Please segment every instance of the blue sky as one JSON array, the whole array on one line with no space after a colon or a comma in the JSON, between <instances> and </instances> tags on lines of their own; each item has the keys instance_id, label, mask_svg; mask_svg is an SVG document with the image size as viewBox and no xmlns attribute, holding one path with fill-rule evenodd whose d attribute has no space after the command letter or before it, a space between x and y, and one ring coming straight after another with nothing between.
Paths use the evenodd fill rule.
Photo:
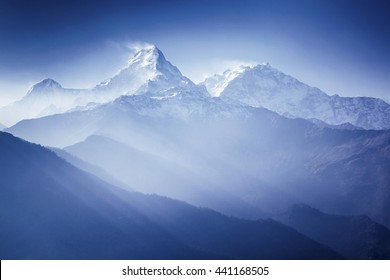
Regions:
<instances>
[{"instance_id":1,"label":"blue sky","mask_svg":"<svg viewBox=\"0 0 390 280\"><path fill-rule=\"evenodd\" d=\"M24 95L30 86L47 77L51 77L66 87L91 87L114 74L125 64L132 51L130 45L142 41L156 44L164 53L166 57L186 75L197 82L207 76L242 63L270 62L276 68L328 93L349 96L363 95L381 97L390 102L390 29L389 4L384 1L353 0L325 1L316 0L306 1L269 0L211 1L170 1L78 0L58 1L0 0L0 106Z\"/></svg>"}]
</instances>

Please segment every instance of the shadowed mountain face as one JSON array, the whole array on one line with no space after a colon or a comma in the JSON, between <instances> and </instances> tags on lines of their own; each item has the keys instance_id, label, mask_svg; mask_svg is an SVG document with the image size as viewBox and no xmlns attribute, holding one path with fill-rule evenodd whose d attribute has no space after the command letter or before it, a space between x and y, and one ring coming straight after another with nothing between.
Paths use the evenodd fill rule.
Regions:
<instances>
[{"instance_id":1,"label":"shadowed mountain face","mask_svg":"<svg viewBox=\"0 0 390 280\"><path fill-rule=\"evenodd\" d=\"M230 218L210 210L196 208L185 203L157 196L148 196L119 189L81 171L58 157L52 152L40 146L23 141L6 133L0 133L0 162L2 167L0 175L0 222L2 229L0 233L0 259L189 259L231 258L250 259L314 259L341 258L338 254L289 228L273 221L249 221Z\"/></svg>"},{"instance_id":2,"label":"shadowed mountain face","mask_svg":"<svg viewBox=\"0 0 390 280\"><path fill-rule=\"evenodd\" d=\"M227 189L225 185L218 185L212 180L205 177L200 173L195 171L184 164L142 151L120 142L101 136L94 135L89 137L84 141L72 146L65 148L66 151L78 157L87 162L92 163L111 173L115 177L129 185L136 190L145 193L154 193L186 201L197 206L208 207L221 212L225 214L254 219L264 216L262 211L252 205L245 202L241 197L234 194Z\"/></svg>"},{"instance_id":3,"label":"shadowed mountain face","mask_svg":"<svg viewBox=\"0 0 390 280\"><path fill-rule=\"evenodd\" d=\"M288 211L283 214L278 216L278 220L294 228L300 232L323 244L325 244L349 259L390 259L390 230L383 226L374 222L365 216L342 216L325 214L313 208L304 205L292 206Z\"/></svg>"},{"instance_id":4,"label":"shadowed mountain face","mask_svg":"<svg viewBox=\"0 0 390 280\"><path fill-rule=\"evenodd\" d=\"M206 255L200 254L180 243L173 237L150 221L114 194L111 187L102 181L84 173L57 157L54 153L39 146L30 144L2 132L0 139L1 154L0 159L2 167L0 179L1 214L1 259L108 259L161 258L195 258Z\"/></svg>"},{"instance_id":5,"label":"shadowed mountain face","mask_svg":"<svg viewBox=\"0 0 390 280\"><path fill-rule=\"evenodd\" d=\"M112 175L108 173L108 172L97 166L84 161L79 158L72 155L68 153L64 150L56 148L50 148L51 152L52 151L58 156L71 164L76 167L86 172L94 175L104 181L112 185L130 190L132 190L130 186L127 185L121 181L117 179Z\"/></svg>"},{"instance_id":6,"label":"shadowed mountain face","mask_svg":"<svg viewBox=\"0 0 390 280\"><path fill-rule=\"evenodd\" d=\"M43 144L63 146L73 144L67 150L80 158L113 174L126 184L142 192L161 194L188 201L197 205L211 207L226 214L247 218L265 217L260 213L277 212L297 203L304 203L329 213L349 215L367 215L374 220L385 225L390 226L389 214L390 196L389 162L390 131L379 131L322 127L302 119L288 119L267 110L232 104L217 98L209 99L180 96L163 100L158 100L142 96L120 97L113 102L88 111L57 115L35 120L26 120L7 130L23 138ZM218 206L207 201L223 193L233 199ZM102 141L95 137L87 138L94 134L102 135L114 141ZM170 182L162 187L158 182Z\"/></svg>"}]
</instances>

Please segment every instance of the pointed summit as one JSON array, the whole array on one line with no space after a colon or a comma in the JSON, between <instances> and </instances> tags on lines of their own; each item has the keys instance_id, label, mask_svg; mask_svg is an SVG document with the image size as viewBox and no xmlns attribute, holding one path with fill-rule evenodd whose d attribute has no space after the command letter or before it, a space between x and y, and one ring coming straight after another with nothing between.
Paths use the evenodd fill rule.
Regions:
<instances>
[{"instance_id":1,"label":"pointed summit","mask_svg":"<svg viewBox=\"0 0 390 280\"><path fill-rule=\"evenodd\" d=\"M33 86L28 93L29 94L38 91L43 91L58 90L62 89L62 87L59 83L52 79L48 78L49 79L45 79L38 83Z\"/></svg>"},{"instance_id":2,"label":"pointed summit","mask_svg":"<svg viewBox=\"0 0 390 280\"><path fill-rule=\"evenodd\" d=\"M52 79L48 78L32 86L32 88L27 92L26 97L31 98L31 97L35 97L51 95L56 92L63 91L63 87L56 81Z\"/></svg>"},{"instance_id":3,"label":"pointed summit","mask_svg":"<svg viewBox=\"0 0 390 280\"><path fill-rule=\"evenodd\" d=\"M130 68L135 69L142 69L140 68L148 69L155 72L150 74L154 76L160 76L158 75L166 76L169 78L175 78L179 76L182 77L182 75L178 68L173 65L168 61L166 59L163 53L154 45L147 46L149 47L141 49L130 59L126 69Z\"/></svg>"},{"instance_id":4,"label":"pointed summit","mask_svg":"<svg viewBox=\"0 0 390 280\"><path fill-rule=\"evenodd\" d=\"M200 95L204 95L197 86L180 72L179 69L166 60L162 52L156 46L152 45L138 50L130 60L125 68L112 78L106 82L97 86L95 90L100 92L107 97L107 101L112 100L122 95L146 95L152 97L171 97L184 92L190 92Z\"/></svg>"},{"instance_id":5,"label":"pointed summit","mask_svg":"<svg viewBox=\"0 0 390 280\"><path fill-rule=\"evenodd\" d=\"M82 90L67 89L62 87L59 83L52 79L45 79L40 82L31 87L31 88L23 98L3 108L0 112L0 117L5 124L9 126L15 124L18 120L34 118L48 115L62 113L78 105L75 101L81 94Z\"/></svg>"},{"instance_id":6,"label":"pointed summit","mask_svg":"<svg viewBox=\"0 0 390 280\"><path fill-rule=\"evenodd\" d=\"M156 46L152 45L152 46L142 49L135 53L135 54L129 61L129 66L133 64L141 64L142 66L155 65L159 64L160 63L167 63L167 62L163 54Z\"/></svg>"}]
</instances>

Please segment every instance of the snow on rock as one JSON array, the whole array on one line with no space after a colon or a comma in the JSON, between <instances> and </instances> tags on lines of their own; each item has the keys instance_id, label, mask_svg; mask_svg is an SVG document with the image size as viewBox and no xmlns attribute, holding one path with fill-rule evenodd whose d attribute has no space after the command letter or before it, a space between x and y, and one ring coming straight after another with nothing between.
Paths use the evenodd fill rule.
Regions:
<instances>
[{"instance_id":1,"label":"snow on rock","mask_svg":"<svg viewBox=\"0 0 390 280\"><path fill-rule=\"evenodd\" d=\"M7 125L12 125L21 120L34 118L77 110L84 110L90 108L89 104L99 104L110 102L123 95L146 95L152 97L158 97L162 98L175 96L181 92L185 91L200 97L208 96L208 92L202 87L198 86L181 74L179 70L168 61L157 47L153 46L138 51L129 61L128 65L112 78L98 85L91 89L68 89L64 88L57 82L51 79L46 79L35 85L28 91L27 95L20 100L10 105L0 109L0 120Z\"/></svg>"},{"instance_id":2,"label":"snow on rock","mask_svg":"<svg viewBox=\"0 0 390 280\"><path fill-rule=\"evenodd\" d=\"M0 109L0 120L9 126L23 119L28 119L41 117L53 114L56 114L65 112L76 105L76 101L87 92L85 90L71 89L65 89L57 82L51 79L45 79L32 87L22 99Z\"/></svg>"},{"instance_id":3,"label":"snow on rock","mask_svg":"<svg viewBox=\"0 0 390 280\"><path fill-rule=\"evenodd\" d=\"M129 60L127 67L123 69L115 76L103 84L96 86L93 90L99 94L107 96L107 102L122 95L147 95L153 97L167 97L176 95L179 92L185 90L195 92L193 93L203 95L207 93L203 91L190 80L181 74L179 69L166 60L162 52L157 47L154 46L141 50L135 54L133 58Z\"/></svg>"},{"instance_id":4,"label":"snow on rock","mask_svg":"<svg viewBox=\"0 0 390 280\"><path fill-rule=\"evenodd\" d=\"M337 125L345 123L349 123L355 126L367 129L386 129L390 128L390 105L378 98L358 97L341 97L337 95L330 96L323 92L319 89L305 84L292 77L281 72L267 64L262 64L252 67L242 67L232 70L227 70L221 75L216 75L207 79L202 83L212 95L240 102L255 107L263 107L276 112L284 116L308 119L317 119L332 125Z\"/></svg>"},{"instance_id":5,"label":"snow on rock","mask_svg":"<svg viewBox=\"0 0 390 280\"><path fill-rule=\"evenodd\" d=\"M20 120L40 117L72 111L85 110L90 110L101 104L109 103L122 96L129 96L140 95L159 100L165 104L176 102L185 104L192 98L192 106L197 107L197 99L201 100L202 109L207 102L216 102L212 97L224 99L226 107L225 111L237 107L227 105L233 103L265 108L287 117L292 118L317 119L331 125L337 125L349 123L353 126L369 129L390 129L390 105L380 99L363 97L341 97L337 95L330 96L318 89L307 85L290 76L279 71L267 63L251 66L243 66L206 79L202 84L196 85L189 79L181 74L179 69L166 60L162 52L156 46L149 46L138 51L128 62L127 66L121 70L113 77L90 89L70 89L64 88L57 82L51 79L46 79L33 86L24 98L6 107L0 108L0 121L6 125L11 126ZM163 101L177 96L175 101Z\"/></svg>"}]
</instances>

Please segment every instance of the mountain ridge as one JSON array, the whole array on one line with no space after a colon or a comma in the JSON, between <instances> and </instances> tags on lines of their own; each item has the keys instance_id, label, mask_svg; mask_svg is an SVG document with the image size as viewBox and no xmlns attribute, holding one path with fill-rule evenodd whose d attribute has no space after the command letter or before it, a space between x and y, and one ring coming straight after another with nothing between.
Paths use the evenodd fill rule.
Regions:
<instances>
[{"instance_id":1,"label":"mountain ridge","mask_svg":"<svg viewBox=\"0 0 390 280\"><path fill-rule=\"evenodd\" d=\"M207 100L190 97L155 99L145 96L124 96L115 101L87 111L79 111L32 120L26 120L7 130L30 141L51 146L63 147L83 142L87 137L93 134L104 135L137 149L180 164L191 170L201 178L207 178L209 189L227 191L265 212L291 204L305 202L322 211L343 214L354 214L365 213L374 220L385 225L389 225L387 211L390 199L388 168L389 157L388 152L390 134L385 130L343 129L317 125L307 120L286 118L266 109L228 103L222 99L213 98L214 103ZM103 145L95 148L92 154L97 156L106 152ZM153 191L161 194L158 184L153 186ZM182 186L181 191L188 190L188 186ZM200 194L194 197L204 199ZM124 166L133 166L131 162Z\"/></svg>"},{"instance_id":2,"label":"mountain ridge","mask_svg":"<svg viewBox=\"0 0 390 280\"><path fill-rule=\"evenodd\" d=\"M367 129L390 129L390 105L381 99L369 97L341 97L338 95L329 95L317 88L309 86L265 63L257 65L252 67L248 66L226 71L221 75L215 75L206 79L202 84L207 88L212 95L221 97L221 98L234 100L248 105L258 107L263 107L288 117L310 119L317 119L325 122L331 125L339 125L345 123L350 123L355 126Z\"/></svg>"},{"instance_id":3,"label":"mountain ridge","mask_svg":"<svg viewBox=\"0 0 390 280\"><path fill-rule=\"evenodd\" d=\"M34 85L22 99L10 105L0 109L0 120L8 126L15 124L17 121L66 112L72 110L83 110L91 104L102 104L113 101L121 96L134 95L143 95L155 98L169 98L184 94L202 98L213 96L255 107L263 107L282 115L292 118L317 119L330 125L340 125L347 123L366 129L390 129L390 105L379 98L359 97L341 97L337 95L329 95L317 88L309 86L265 63L254 66L241 66L235 69L224 71L222 75L217 74L196 85L188 78L182 75L179 69L170 63L156 46L150 46L137 52L129 60L127 65L111 78L89 89L70 89L64 88L57 82L52 79L46 79Z\"/></svg>"},{"instance_id":4,"label":"mountain ridge","mask_svg":"<svg viewBox=\"0 0 390 280\"><path fill-rule=\"evenodd\" d=\"M294 205L285 212L275 217L274 218L321 243L325 244L349 259L390 259L390 230L383 226L374 222L368 217L363 215L357 216L343 216L326 214L306 205Z\"/></svg>"},{"instance_id":5,"label":"mountain ridge","mask_svg":"<svg viewBox=\"0 0 390 280\"><path fill-rule=\"evenodd\" d=\"M94 100L98 102L78 106L64 112L35 119L25 119L5 130L29 141L64 149L85 162L62 153L71 162L113 183L148 194L152 193L178 199L199 207L207 207L225 215L246 220L253 220L272 216L276 212L282 212L295 204L307 204L325 213L354 216L365 214L373 223L358 223L363 235L370 224L381 223L389 228L390 194L390 130L367 128L381 125L386 121L388 104L369 98L343 98L339 96L330 96L291 77L266 64L250 67L241 67L235 71L226 71L209 82L208 88L220 96L213 96L206 92L206 85L195 85L174 66L168 62L159 49L151 48L139 52L129 61L129 65L111 79L88 91L78 92L67 91L52 79L44 80L35 90L42 88L41 97L45 99L45 91L58 90L73 98L72 94L85 96L83 102ZM152 196L156 208L146 212L157 225L161 221L154 217L168 209L156 207L161 198ZM177 235L196 246L209 242ZM190 225L180 231L197 231ZM66 178L59 178L58 182L68 182ZM180 226L168 219L171 226ZM186 217L179 216L184 225ZM263 225L273 227L272 222ZM243 229L248 225L240 222ZM131 195L134 204L137 199ZM168 210L172 216L177 214ZM244 236L251 240L252 236Z\"/></svg>"},{"instance_id":6,"label":"mountain ridge","mask_svg":"<svg viewBox=\"0 0 390 280\"><path fill-rule=\"evenodd\" d=\"M0 259L171 259L343 259L341 255L286 226L274 221L254 221L234 219L208 209L201 209L182 202L162 197L146 195L126 191L108 184L89 174L84 173L45 148L17 138L7 133L0 132L0 161L2 165L0 180L0 223L2 227L0 234Z\"/></svg>"},{"instance_id":7,"label":"mountain ridge","mask_svg":"<svg viewBox=\"0 0 390 280\"><path fill-rule=\"evenodd\" d=\"M64 113L68 111L82 109L90 104L102 104L110 102L123 95L146 95L150 97L162 98L175 96L179 94L196 95L203 97L208 96L208 92L204 89L196 85L189 79L181 74L179 69L166 60L163 54L156 46L139 50L129 61L126 67L122 69L114 76L90 89L76 89L64 88L56 81L50 78L45 79L34 85L22 99L0 109L0 118L5 124L12 125L21 120L42 117L55 114Z\"/></svg>"}]
</instances>

